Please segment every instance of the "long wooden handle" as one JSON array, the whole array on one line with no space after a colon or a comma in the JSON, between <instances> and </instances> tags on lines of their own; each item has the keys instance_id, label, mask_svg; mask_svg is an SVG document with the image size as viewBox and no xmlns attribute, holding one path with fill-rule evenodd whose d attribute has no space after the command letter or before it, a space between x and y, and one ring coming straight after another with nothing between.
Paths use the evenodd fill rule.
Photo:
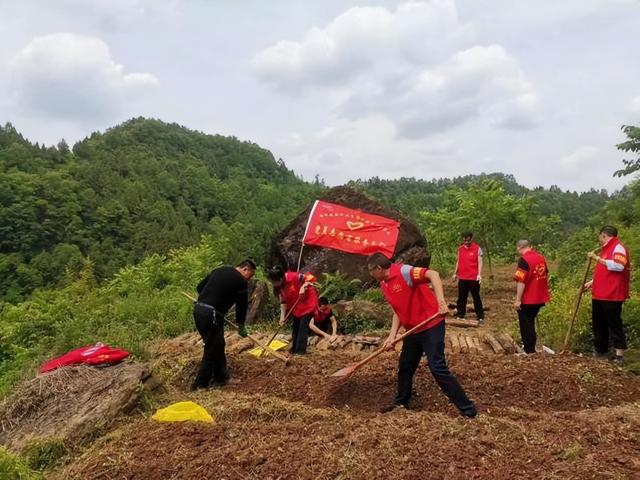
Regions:
<instances>
[{"instance_id":1,"label":"long wooden handle","mask_svg":"<svg viewBox=\"0 0 640 480\"><path fill-rule=\"evenodd\" d=\"M284 320L285 323L297 305L301 298L300 295L296 300L291 308L286 314ZM274 340L277 335L280 331L283 325L279 325L272 337L269 340L266 345L269 346ZM264 350L260 353L260 357L261 357L265 354L266 350Z\"/></svg>"},{"instance_id":2,"label":"long wooden handle","mask_svg":"<svg viewBox=\"0 0 640 480\"><path fill-rule=\"evenodd\" d=\"M592 257L589 257L587 264L582 282L580 285L574 309L568 330L565 337L562 351L565 351L569 342L572 332L574 324L579 308L584 291L584 286L586 282L588 276L592 261Z\"/></svg>"},{"instance_id":3,"label":"long wooden handle","mask_svg":"<svg viewBox=\"0 0 640 480\"><path fill-rule=\"evenodd\" d=\"M410 329L395 339L392 343L393 346L398 342L402 340L430 322L441 315L440 313L436 313L430 317ZM354 365L354 370L369 362L370 361L387 350L388 349L383 346L371 354L361 361Z\"/></svg>"}]
</instances>

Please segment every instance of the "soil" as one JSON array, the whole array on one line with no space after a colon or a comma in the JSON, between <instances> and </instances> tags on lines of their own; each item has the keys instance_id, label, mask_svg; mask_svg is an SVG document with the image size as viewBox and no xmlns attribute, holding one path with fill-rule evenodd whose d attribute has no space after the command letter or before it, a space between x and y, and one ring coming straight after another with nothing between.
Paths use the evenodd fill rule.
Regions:
<instances>
[{"instance_id":1,"label":"soil","mask_svg":"<svg viewBox=\"0 0 640 480\"><path fill-rule=\"evenodd\" d=\"M61 470L49 475L54 479L260 479L513 479L640 479L640 378L609 363L572 354L528 356L460 353L447 355L449 366L480 410L476 419L461 418L436 386L423 361L415 379L411 408L379 413L380 408L391 401L395 392L397 352L386 353L347 380L331 378L330 374L370 353L366 352L311 350L307 356L297 357L289 367L272 358L257 359L244 352L227 355L233 382L225 387L191 392L187 388L198 364L201 347L185 340L156 346L154 372L165 381L166 393L156 400L159 406L191 398L214 415L215 424L159 424L147 418L131 418L129 424L99 439L91 449ZM506 299L512 296L505 268L503 283L495 282L486 302L490 309L486 326L477 329L476 336L503 326L516 318Z\"/></svg>"}]
</instances>

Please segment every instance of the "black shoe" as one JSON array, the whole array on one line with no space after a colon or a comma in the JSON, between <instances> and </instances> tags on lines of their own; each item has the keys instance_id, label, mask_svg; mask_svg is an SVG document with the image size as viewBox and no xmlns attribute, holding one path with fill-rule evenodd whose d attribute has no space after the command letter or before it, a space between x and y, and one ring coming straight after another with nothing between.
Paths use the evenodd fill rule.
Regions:
<instances>
[{"instance_id":1,"label":"black shoe","mask_svg":"<svg viewBox=\"0 0 640 480\"><path fill-rule=\"evenodd\" d=\"M395 410L399 408L403 409L407 407L403 404L399 404L393 403L383 407L380 409L380 413L387 413Z\"/></svg>"},{"instance_id":2,"label":"black shoe","mask_svg":"<svg viewBox=\"0 0 640 480\"><path fill-rule=\"evenodd\" d=\"M615 365L619 366L623 366L625 364L624 357L620 355L616 355L613 359L612 361Z\"/></svg>"},{"instance_id":3,"label":"black shoe","mask_svg":"<svg viewBox=\"0 0 640 480\"><path fill-rule=\"evenodd\" d=\"M593 355L594 358L602 360L607 360L608 358L608 353L606 353L594 352Z\"/></svg>"},{"instance_id":4,"label":"black shoe","mask_svg":"<svg viewBox=\"0 0 640 480\"><path fill-rule=\"evenodd\" d=\"M479 325L484 325L485 321L484 318L478 318L477 320Z\"/></svg>"},{"instance_id":5,"label":"black shoe","mask_svg":"<svg viewBox=\"0 0 640 480\"><path fill-rule=\"evenodd\" d=\"M470 418L475 418L477 415L477 410L475 406L472 406L474 407L464 411L460 411L460 413L463 417Z\"/></svg>"},{"instance_id":6,"label":"black shoe","mask_svg":"<svg viewBox=\"0 0 640 480\"><path fill-rule=\"evenodd\" d=\"M229 378L224 378L226 379L218 380L214 380L209 383L210 387L215 388L219 387L223 387L229 384Z\"/></svg>"}]
</instances>

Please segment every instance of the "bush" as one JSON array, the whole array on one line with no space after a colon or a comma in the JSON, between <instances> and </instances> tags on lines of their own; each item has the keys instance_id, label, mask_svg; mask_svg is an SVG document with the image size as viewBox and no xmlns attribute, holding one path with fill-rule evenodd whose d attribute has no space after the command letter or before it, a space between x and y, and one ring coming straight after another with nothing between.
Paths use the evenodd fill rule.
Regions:
<instances>
[{"instance_id":1,"label":"bush","mask_svg":"<svg viewBox=\"0 0 640 480\"><path fill-rule=\"evenodd\" d=\"M22 459L8 451L5 447L0 446L0 478L4 480L38 480L42 477L38 473L33 471L27 467Z\"/></svg>"},{"instance_id":2,"label":"bush","mask_svg":"<svg viewBox=\"0 0 640 480\"><path fill-rule=\"evenodd\" d=\"M56 438L48 438L44 439L36 439L31 441L26 447L24 453L25 460L28 467L34 470L42 471L46 469L50 469L58 465L68 456L69 452L63 441Z\"/></svg>"},{"instance_id":3,"label":"bush","mask_svg":"<svg viewBox=\"0 0 640 480\"><path fill-rule=\"evenodd\" d=\"M361 300L368 301L373 303L382 304L386 303L386 300L380 288L370 288L356 295L356 298Z\"/></svg>"},{"instance_id":4,"label":"bush","mask_svg":"<svg viewBox=\"0 0 640 480\"><path fill-rule=\"evenodd\" d=\"M16 305L5 304L0 314L0 393L5 392L29 369L33 369L44 360L81 346L98 342L108 343L126 349L139 356L144 356L144 344L151 339L172 337L193 329L190 303L180 296L180 290L194 291L196 285L211 269L220 264L222 256L226 255L228 239L204 237L200 245L170 252L167 256L151 255L138 265L123 268L114 278L102 287L97 287L90 262L86 263L79 275L69 286L61 290L36 292L29 301Z\"/></svg>"},{"instance_id":5,"label":"bush","mask_svg":"<svg viewBox=\"0 0 640 480\"><path fill-rule=\"evenodd\" d=\"M541 309L537 319L537 332L542 343L557 351L561 351L569 325L577 296L578 287L583 277L577 275L563 278L552 278L552 298L550 303ZM574 324L572 338L568 347L575 351L591 351L591 321L590 294L583 294L582 302Z\"/></svg>"},{"instance_id":6,"label":"bush","mask_svg":"<svg viewBox=\"0 0 640 480\"><path fill-rule=\"evenodd\" d=\"M322 281L319 282L319 288L318 286L319 295L327 297L330 303L334 303L340 300L351 299L359 292L361 291L362 283L360 279L350 279L339 271L334 274L324 273Z\"/></svg>"}]
</instances>

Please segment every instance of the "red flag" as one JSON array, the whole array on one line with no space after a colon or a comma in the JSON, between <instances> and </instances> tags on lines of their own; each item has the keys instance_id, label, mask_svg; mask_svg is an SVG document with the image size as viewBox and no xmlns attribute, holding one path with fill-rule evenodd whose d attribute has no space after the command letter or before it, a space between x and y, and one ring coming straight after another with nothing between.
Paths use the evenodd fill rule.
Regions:
<instances>
[{"instance_id":1,"label":"red flag","mask_svg":"<svg viewBox=\"0 0 640 480\"><path fill-rule=\"evenodd\" d=\"M316 201L311 211L303 239L304 244L313 245L335 249L350 253L365 255L380 252L389 257L393 256L399 233L399 223L394 220L352 209L343 206L322 201Z\"/></svg>"}]
</instances>

